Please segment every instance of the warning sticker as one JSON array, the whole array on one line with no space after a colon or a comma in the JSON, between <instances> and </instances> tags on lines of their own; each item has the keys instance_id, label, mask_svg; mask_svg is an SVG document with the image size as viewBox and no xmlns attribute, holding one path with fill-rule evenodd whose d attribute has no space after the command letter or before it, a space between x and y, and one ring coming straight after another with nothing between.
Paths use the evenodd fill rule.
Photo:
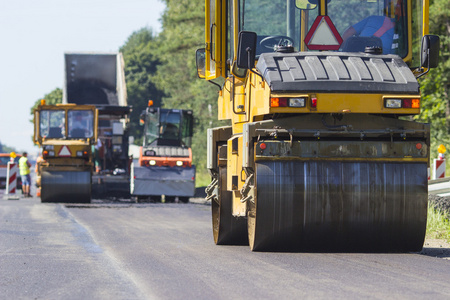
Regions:
<instances>
[{"instance_id":1,"label":"warning sticker","mask_svg":"<svg viewBox=\"0 0 450 300\"><path fill-rule=\"evenodd\" d=\"M71 153L69 148L68 147L64 145L65 146L62 146L58 154L59 157L71 157Z\"/></svg>"},{"instance_id":2,"label":"warning sticker","mask_svg":"<svg viewBox=\"0 0 450 300\"><path fill-rule=\"evenodd\" d=\"M312 50L338 50L343 41L342 38L329 17L327 16L317 16L307 35L306 36L304 41L308 48Z\"/></svg>"}]
</instances>

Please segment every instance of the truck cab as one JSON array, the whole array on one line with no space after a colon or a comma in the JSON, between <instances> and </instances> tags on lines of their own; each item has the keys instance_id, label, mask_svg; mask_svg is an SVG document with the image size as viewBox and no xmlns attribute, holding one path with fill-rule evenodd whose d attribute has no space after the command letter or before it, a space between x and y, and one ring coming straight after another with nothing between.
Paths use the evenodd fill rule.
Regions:
<instances>
[{"instance_id":1,"label":"truck cab","mask_svg":"<svg viewBox=\"0 0 450 300\"><path fill-rule=\"evenodd\" d=\"M192 163L192 158L191 143L193 132L193 118L191 110L166 109L149 107L141 116L141 120L144 124L144 139L139 162L140 166L159 165L180 166L191 167Z\"/></svg>"},{"instance_id":2,"label":"truck cab","mask_svg":"<svg viewBox=\"0 0 450 300\"><path fill-rule=\"evenodd\" d=\"M191 110L171 109L153 107L153 103L150 99L149 105L142 113L140 119L140 124L144 126L144 134L143 145L140 149L138 165L132 168L131 185L131 194L138 199L148 199L159 202L162 200L162 196L164 195L165 202L173 202L177 199L181 202L187 203L190 197L193 197L195 192L195 167L192 163L192 155L191 144L193 132L193 115Z\"/></svg>"}]
</instances>

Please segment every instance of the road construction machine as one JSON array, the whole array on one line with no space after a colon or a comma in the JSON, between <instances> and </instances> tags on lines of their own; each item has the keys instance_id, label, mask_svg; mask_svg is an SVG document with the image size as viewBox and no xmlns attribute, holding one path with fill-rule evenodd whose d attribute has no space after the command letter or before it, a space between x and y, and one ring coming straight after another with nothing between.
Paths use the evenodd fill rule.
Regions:
<instances>
[{"instance_id":1,"label":"road construction machine","mask_svg":"<svg viewBox=\"0 0 450 300\"><path fill-rule=\"evenodd\" d=\"M193 115L191 110L167 109L165 108L153 107L153 103L150 99L149 106L142 113L140 119L140 124L144 126L144 134L143 145L140 149L139 162L132 169L130 186L132 196L141 199L149 199L153 201L160 202L163 194L166 202L174 202L177 198L181 202L187 203L190 197L193 197L195 193L195 167L192 163L192 158L191 143L193 131Z\"/></svg>"},{"instance_id":2,"label":"road construction machine","mask_svg":"<svg viewBox=\"0 0 450 300\"><path fill-rule=\"evenodd\" d=\"M41 194L41 202L91 203L91 178L93 171L92 146L96 144L97 138L97 132L98 112L95 106L85 105L66 104L46 105L44 100L34 111L34 141L42 150L42 156L43 160L38 163L37 181Z\"/></svg>"},{"instance_id":3,"label":"road construction machine","mask_svg":"<svg viewBox=\"0 0 450 300\"><path fill-rule=\"evenodd\" d=\"M212 200L212 227L215 244L234 244L249 243L251 250L352 251L419 251L423 246L427 216L427 167L429 162L430 126L413 121L413 116L420 114L421 94L417 78L438 64L439 38L428 34L428 0L279 0L269 1L249 0L206 0L206 47L196 52L198 76L220 86L218 102L218 119L231 121L231 125L208 129L207 166L213 180L207 189L207 199Z\"/></svg>"},{"instance_id":4,"label":"road construction machine","mask_svg":"<svg viewBox=\"0 0 450 300\"><path fill-rule=\"evenodd\" d=\"M79 105L95 105L99 112L98 131L98 137L99 141L95 148L94 158L97 169L93 175L93 197L129 197L129 183L131 161L128 154L129 140L129 116L132 108L127 104L127 98L123 56L119 53L69 52L64 54L65 62L65 72L63 92L63 104L72 103Z\"/></svg>"}]
</instances>

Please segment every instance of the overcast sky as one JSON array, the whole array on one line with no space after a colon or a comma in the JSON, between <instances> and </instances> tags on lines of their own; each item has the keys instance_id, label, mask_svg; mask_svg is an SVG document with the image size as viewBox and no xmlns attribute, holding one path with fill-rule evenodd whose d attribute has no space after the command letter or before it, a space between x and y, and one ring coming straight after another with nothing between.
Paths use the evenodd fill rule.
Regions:
<instances>
[{"instance_id":1,"label":"overcast sky","mask_svg":"<svg viewBox=\"0 0 450 300\"><path fill-rule=\"evenodd\" d=\"M165 7L160 0L38 0L0 0L0 143L15 148L19 151L37 152L31 138L33 132L33 125L29 120L31 119L30 110L36 100L58 87L63 88L63 60L64 52L117 52L133 32L144 27L151 27L156 33L161 31L160 19Z\"/></svg>"}]
</instances>

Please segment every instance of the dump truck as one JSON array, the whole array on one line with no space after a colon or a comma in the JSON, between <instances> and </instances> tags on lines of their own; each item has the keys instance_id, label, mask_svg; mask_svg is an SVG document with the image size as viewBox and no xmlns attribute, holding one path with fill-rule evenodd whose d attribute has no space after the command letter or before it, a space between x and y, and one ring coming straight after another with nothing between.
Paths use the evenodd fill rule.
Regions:
<instances>
[{"instance_id":1,"label":"dump truck","mask_svg":"<svg viewBox=\"0 0 450 300\"><path fill-rule=\"evenodd\" d=\"M96 166L96 171L93 175L93 195L98 196L129 196L129 181L131 161L128 154L129 138L128 127L131 108L127 103L127 99L123 57L121 53L88 53L65 53L65 74L63 92L63 103L73 103L79 105L95 105L99 112L98 131L98 143L94 154Z\"/></svg>"},{"instance_id":2,"label":"dump truck","mask_svg":"<svg viewBox=\"0 0 450 300\"><path fill-rule=\"evenodd\" d=\"M205 47L196 51L198 76L220 86L218 101L218 119L230 121L232 125L208 129L207 164L212 180L206 191L207 199L211 200L213 237L216 244L249 244L253 251L299 249L303 251L419 251L423 247L427 216L427 169L430 151L430 125L412 121L420 112L421 96L418 78L438 65L439 37L428 34L428 2L424 0L306 0L244 1L206 0Z\"/></svg>"},{"instance_id":3,"label":"dump truck","mask_svg":"<svg viewBox=\"0 0 450 300\"><path fill-rule=\"evenodd\" d=\"M97 142L97 132L98 112L95 106L68 104L46 105L44 100L40 104L34 111L34 141L42 150L42 161L38 163L37 182L41 192L41 202L91 203L91 178L94 166L91 148Z\"/></svg>"},{"instance_id":4,"label":"dump truck","mask_svg":"<svg viewBox=\"0 0 450 300\"><path fill-rule=\"evenodd\" d=\"M142 113L140 117L140 124L144 126L143 135L144 133L143 144L140 148L140 153L138 162L132 169L130 187L132 196L139 199L145 199L157 202L161 202L163 194L166 202L173 202L177 199L181 202L187 203L190 197L193 197L195 193L195 167L192 163L192 154L191 145L193 130L193 117L192 110L169 109L156 107L153 107L153 101L149 100L149 106Z\"/></svg>"}]
</instances>

